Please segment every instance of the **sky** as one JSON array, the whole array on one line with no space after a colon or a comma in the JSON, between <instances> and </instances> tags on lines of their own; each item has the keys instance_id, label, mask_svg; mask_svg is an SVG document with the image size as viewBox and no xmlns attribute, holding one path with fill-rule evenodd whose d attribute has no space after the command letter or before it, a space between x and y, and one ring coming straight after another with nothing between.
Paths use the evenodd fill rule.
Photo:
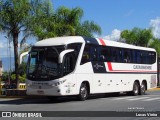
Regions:
<instances>
[{"instance_id":1,"label":"sky","mask_svg":"<svg viewBox=\"0 0 160 120\"><path fill-rule=\"evenodd\" d=\"M114 40L116 41L120 36L120 32L126 29L131 29L135 27L138 27L143 29L152 28L153 33L155 37L160 38L160 0L51 0L53 4L53 8L55 11L58 7L63 6L70 8L73 8L78 7L82 8L84 12L84 17L83 15L82 21L88 20L93 21L99 25L102 29L102 34L99 36L95 35L95 37L99 37ZM2 33L1 35L0 33L0 58L5 57L9 55L7 52L7 39L3 36L6 36ZM31 37L26 44L33 44L36 42ZM13 56L13 47L11 47L12 55L10 56Z\"/></svg>"}]
</instances>

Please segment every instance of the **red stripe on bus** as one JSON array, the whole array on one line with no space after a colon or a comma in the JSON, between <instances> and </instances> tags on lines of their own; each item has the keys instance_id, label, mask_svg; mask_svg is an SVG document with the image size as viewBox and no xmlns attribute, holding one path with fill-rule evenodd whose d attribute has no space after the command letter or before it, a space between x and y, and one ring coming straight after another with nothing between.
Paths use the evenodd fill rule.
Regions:
<instances>
[{"instance_id":1,"label":"red stripe on bus","mask_svg":"<svg viewBox=\"0 0 160 120\"><path fill-rule=\"evenodd\" d=\"M107 46L106 45L103 39L99 38L99 39L101 43L101 45Z\"/></svg>"},{"instance_id":2,"label":"red stripe on bus","mask_svg":"<svg viewBox=\"0 0 160 120\"><path fill-rule=\"evenodd\" d=\"M107 62L108 67L109 71L113 71L111 62Z\"/></svg>"}]
</instances>

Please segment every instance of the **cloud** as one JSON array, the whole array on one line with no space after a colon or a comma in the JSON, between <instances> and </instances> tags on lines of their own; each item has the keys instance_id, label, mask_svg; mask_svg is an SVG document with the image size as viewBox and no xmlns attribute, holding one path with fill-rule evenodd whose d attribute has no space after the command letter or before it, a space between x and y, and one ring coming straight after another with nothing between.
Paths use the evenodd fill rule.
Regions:
<instances>
[{"instance_id":1,"label":"cloud","mask_svg":"<svg viewBox=\"0 0 160 120\"><path fill-rule=\"evenodd\" d=\"M114 29L111 34L112 35L108 35L103 38L110 40L117 41L121 38L120 37L121 31L117 29Z\"/></svg>"},{"instance_id":2,"label":"cloud","mask_svg":"<svg viewBox=\"0 0 160 120\"><path fill-rule=\"evenodd\" d=\"M159 38L160 38L160 17L155 18L157 19L152 19L150 20L150 24L154 37Z\"/></svg>"}]
</instances>

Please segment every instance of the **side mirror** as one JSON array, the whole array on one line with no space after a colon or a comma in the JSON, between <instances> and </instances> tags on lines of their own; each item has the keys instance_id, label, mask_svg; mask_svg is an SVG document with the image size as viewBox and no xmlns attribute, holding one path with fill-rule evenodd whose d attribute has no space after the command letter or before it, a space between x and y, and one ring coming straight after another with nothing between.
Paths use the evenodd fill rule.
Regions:
<instances>
[{"instance_id":1,"label":"side mirror","mask_svg":"<svg viewBox=\"0 0 160 120\"><path fill-rule=\"evenodd\" d=\"M63 58L65 55L65 54L75 51L72 49L67 49L69 50L65 50L60 53L58 62L61 63L63 62Z\"/></svg>"},{"instance_id":2,"label":"side mirror","mask_svg":"<svg viewBox=\"0 0 160 120\"><path fill-rule=\"evenodd\" d=\"M20 55L20 60L19 62L21 65L23 57L29 54L29 51L25 52Z\"/></svg>"}]
</instances>

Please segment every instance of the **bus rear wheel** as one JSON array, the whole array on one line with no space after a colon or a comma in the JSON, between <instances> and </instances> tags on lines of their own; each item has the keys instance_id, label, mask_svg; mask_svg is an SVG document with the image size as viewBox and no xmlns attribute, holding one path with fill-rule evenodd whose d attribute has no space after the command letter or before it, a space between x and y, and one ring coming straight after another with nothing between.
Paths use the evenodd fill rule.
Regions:
<instances>
[{"instance_id":1,"label":"bus rear wheel","mask_svg":"<svg viewBox=\"0 0 160 120\"><path fill-rule=\"evenodd\" d=\"M78 100L83 101L85 101L88 97L88 89L86 84L84 83L82 83L80 89L78 97Z\"/></svg>"},{"instance_id":2,"label":"bus rear wheel","mask_svg":"<svg viewBox=\"0 0 160 120\"><path fill-rule=\"evenodd\" d=\"M142 82L140 90L140 95L144 95L146 90L146 84L143 82Z\"/></svg>"},{"instance_id":3,"label":"bus rear wheel","mask_svg":"<svg viewBox=\"0 0 160 120\"><path fill-rule=\"evenodd\" d=\"M140 92L140 87L138 83L139 82L134 82L133 87L132 95L135 96L137 96Z\"/></svg>"}]
</instances>

